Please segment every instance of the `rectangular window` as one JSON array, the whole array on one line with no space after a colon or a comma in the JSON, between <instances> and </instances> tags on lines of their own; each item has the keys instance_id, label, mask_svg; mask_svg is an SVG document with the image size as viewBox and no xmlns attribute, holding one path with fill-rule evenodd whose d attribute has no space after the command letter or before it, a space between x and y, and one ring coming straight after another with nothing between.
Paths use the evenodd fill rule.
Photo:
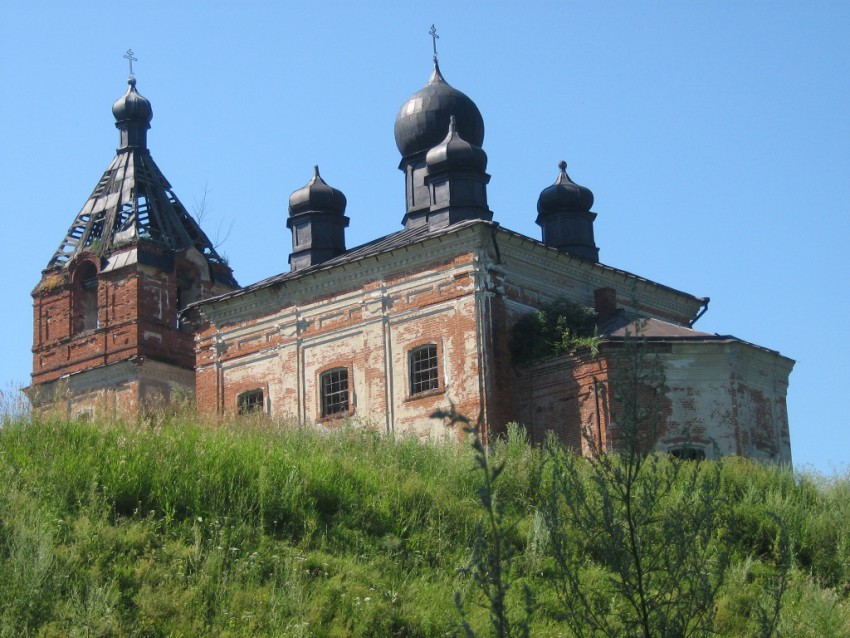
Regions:
<instances>
[{"instance_id":1,"label":"rectangular window","mask_svg":"<svg viewBox=\"0 0 850 638\"><path fill-rule=\"evenodd\" d=\"M348 370L345 368L338 368L323 373L320 378L322 415L324 417L330 416L335 414L346 413L349 411L349 399Z\"/></svg>"},{"instance_id":2,"label":"rectangular window","mask_svg":"<svg viewBox=\"0 0 850 638\"><path fill-rule=\"evenodd\" d=\"M439 389L439 378L437 348L436 344L428 344L409 351L410 393L412 395Z\"/></svg>"},{"instance_id":3,"label":"rectangular window","mask_svg":"<svg viewBox=\"0 0 850 638\"><path fill-rule=\"evenodd\" d=\"M700 461L705 459L706 455L704 450L687 446L683 446L674 448L669 451L670 456L679 460Z\"/></svg>"},{"instance_id":4,"label":"rectangular window","mask_svg":"<svg viewBox=\"0 0 850 638\"><path fill-rule=\"evenodd\" d=\"M238 414L243 415L254 413L260 413L264 412L264 394L262 389L256 389L240 394L237 398L238 410Z\"/></svg>"}]
</instances>

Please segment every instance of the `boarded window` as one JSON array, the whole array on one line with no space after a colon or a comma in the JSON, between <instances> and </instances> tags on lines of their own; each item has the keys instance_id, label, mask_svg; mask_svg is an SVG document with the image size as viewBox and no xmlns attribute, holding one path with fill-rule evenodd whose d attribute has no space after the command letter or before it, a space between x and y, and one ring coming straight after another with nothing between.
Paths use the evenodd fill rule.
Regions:
<instances>
[{"instance_id":1,"label":"boarded window","mask_svg":"<svg viewBox=\"0 0 850 638\"><path fill-rule=\"evenodd\" d=\"M428 344L414 349L409 352L409 368L410 394L413 395L439 389L439 378L437 348L436 344Z\"/></svg>"},{"instance_id":2,"label":"boarded window","mask_svg":"<svg viewBox=\"0 0 850 638\"><path fill-rule=\"evenodd\" d=\"M325 417L337 414L346 413L349 411L349 390L348 369L344 368L337 368L323 373L320 378L322 416Z\"/></svg>"},{"instance_id":3,"label":"boarded window","mask_svg":"<svg viewBox=\"0 0 850 638\"><path fill-rule=\"evenodd\" d=\"M255 389L241 394L237 397L238 413L241 415L264 412L264 393L262 389Z\"/></svg>"}]
</instances>

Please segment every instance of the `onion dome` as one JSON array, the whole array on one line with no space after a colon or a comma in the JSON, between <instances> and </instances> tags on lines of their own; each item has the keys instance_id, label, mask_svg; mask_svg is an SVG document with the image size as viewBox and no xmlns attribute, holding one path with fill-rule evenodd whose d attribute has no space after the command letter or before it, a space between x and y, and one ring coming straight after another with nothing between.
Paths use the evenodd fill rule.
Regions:
<instances>
[{"instance_id":1,"label":"onion dome","mask_svg":"<svg viewBox=\"0 0 850 638\"><path fill-rule=\"evenodd\" d=\"M136 78L131 76L128 80L128 88L125 94L114 103L112 108L113 114L116 120L116 127L125 123L136 122L149 125L153 115L152 109L150 101L138 93L136 89Z\"/></svg>"},{"instance_id":2,"label":"onion dome","mask_svg":"<svg viewBox=\"0 0 850 638\"><path fill-rule=\"evenodd\" d=\"M401 107L395 121L394 130L395 140L400 153L404 157L427 151L441 142L449 125L450 116L455 115L457 122L457 130L463 138L474 146L481 147L484 139L484 126L483 119L477 106L468 96L449 85L442 76L437 61L427 85L411 96Z\"/></svg>"},{"instance_id":3,"label":"onion dome","mask_svg":"<svg viewBox=\"0 0 850 638\"><path fill-rule=\"evenodd\" d=\"M574 183L566 172L567 164L563 159L558 165L560 172L554 184L543 190L539 197L537 207L540 218L556 213L588 212L592 206L594 201L593 193L587 188Z\"/></svg>"},{"instance_id":4,"label":"onion dome","mask_svg":"<svg viewBox=\"0 0 850 638\"><path fill-rule=\"evenodd\" d=\"M485 152L479 147L472 145L461 137L457 131L456 117L451 114L449 124L448 133L442 142L430 149L426 156L426 164L430 170L446 170L462 168L463 169L485 171L487 163L487 157Z\"/></svg>"},{"instance_id":5,"label":"onion dome","mask_svg":"<svg viewBox=\"0 0 850 638\"><path fill-rule=\"evenodd\" d=\"M560 173L554 184L543 190L539 197L537 206L538 212L536 223L541 226L543 243L559 250L598 263L599 248L595 245L593 223L597 215L590 211L594 201L593 193L588 189L573 182L566 172L567 163L562 160L559 164Z\"/></svg>"},{"instance_id":6,"label":"onion dome","mask_svg":"<svg viewBox=\"0 0 850 638\"><path fill-rule=\"evenodd\" d=\"M291 217L304 213L313 212L321 212L343 216L347 202L346 198L342 192L328 185L320 176L318 166L315 166L313 176L306 186L293 192L289 199L289 213Z\"/></svg>"},{"instance_id":7,"label":"onion dome","mask_svg":"<svg viewBox=\"0 0 850 638\"><path fill-rule=\"evenodd\" d=\"M345 252L345 229L349 223L349 218L345 216L346 199L342 192L328 185L320 176L318 166L315 166L313 176L306 186L293 192L289 199L289 217L286 221L286 226L291 230L293 251L289 256L290 269L295 271L322 263Z\"/></svg>"}]
</instances>

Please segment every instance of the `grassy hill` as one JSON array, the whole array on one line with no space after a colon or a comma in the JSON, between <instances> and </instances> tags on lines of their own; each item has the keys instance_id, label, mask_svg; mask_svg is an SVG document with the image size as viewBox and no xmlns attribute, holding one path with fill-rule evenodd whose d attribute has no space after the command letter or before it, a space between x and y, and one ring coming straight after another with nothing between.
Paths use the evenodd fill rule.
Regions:
<instances>
[{"instance_id":1,"label":"grassy hill","mask_svg":"<svg viewBox=\"0 0 850 638\"><path fill-rule=\"evenodd\" d=\"M355 428L326 433L248 419L227 424L200 424L175 416L143 424L113 424L7 419L0 431L0 636L462 636L456 595L474 635L492 635L491 608L486 602L486 582L493 574L496 539L480 489L486 478L470 447L391 439ZM685 463L676 498L699 499L705 474L719 472L718 526L707 543L726 561L712 613L714 628L723 636L762 635L779 591L779 615L773 634L800 637L850 636L850 477L823 478L730 458L722 462ZM489 468L504 467L489 491L504 516L496 528L508 554L497 557L506 583L512 584L505 597L507 612L519 626L528 619L532 636L570 636L563 596L563 567L552 553L561 532L548 527L544 504L552 502L554 456L528 445L517 430L508 441L498 443L488 456ZM581 578L597 578L601 592L615 582L605 557L594 554L598 543L571 526L570 503L561 503L563 536L585 551L574 564ZM589 495L598 487L585 459L569 459ZM526 618L524 591L531 592L534 601ZM600 614L617 614L615 607L601 601Z\"/></svg>"}]
</instances>

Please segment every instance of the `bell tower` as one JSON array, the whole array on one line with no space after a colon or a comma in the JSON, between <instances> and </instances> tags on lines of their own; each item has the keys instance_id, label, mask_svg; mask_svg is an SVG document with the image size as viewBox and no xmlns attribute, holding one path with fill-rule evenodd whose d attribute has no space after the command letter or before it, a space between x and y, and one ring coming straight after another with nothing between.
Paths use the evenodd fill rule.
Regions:
<instances>
[{"instance_id":1,"label":"bell tower","mask_svg":"<svg viewBox=\"0 0 850 638\"><path fill-rule=\"evenodd\" d=\"M133 417L170 400L175 390L194 392L194 336L189 326L181 324L178 314L185 305L238 287L231 270L199 226L178 199L147 148L147 135L153 115L151 103L138 93L132 70L126 93L111 107L119 134L119 148L49 262L32 294L34 305L33 361L32 384L25 390L35 410L55 410L69 418L101 415Z\"/></svg>"}]
</instances>

